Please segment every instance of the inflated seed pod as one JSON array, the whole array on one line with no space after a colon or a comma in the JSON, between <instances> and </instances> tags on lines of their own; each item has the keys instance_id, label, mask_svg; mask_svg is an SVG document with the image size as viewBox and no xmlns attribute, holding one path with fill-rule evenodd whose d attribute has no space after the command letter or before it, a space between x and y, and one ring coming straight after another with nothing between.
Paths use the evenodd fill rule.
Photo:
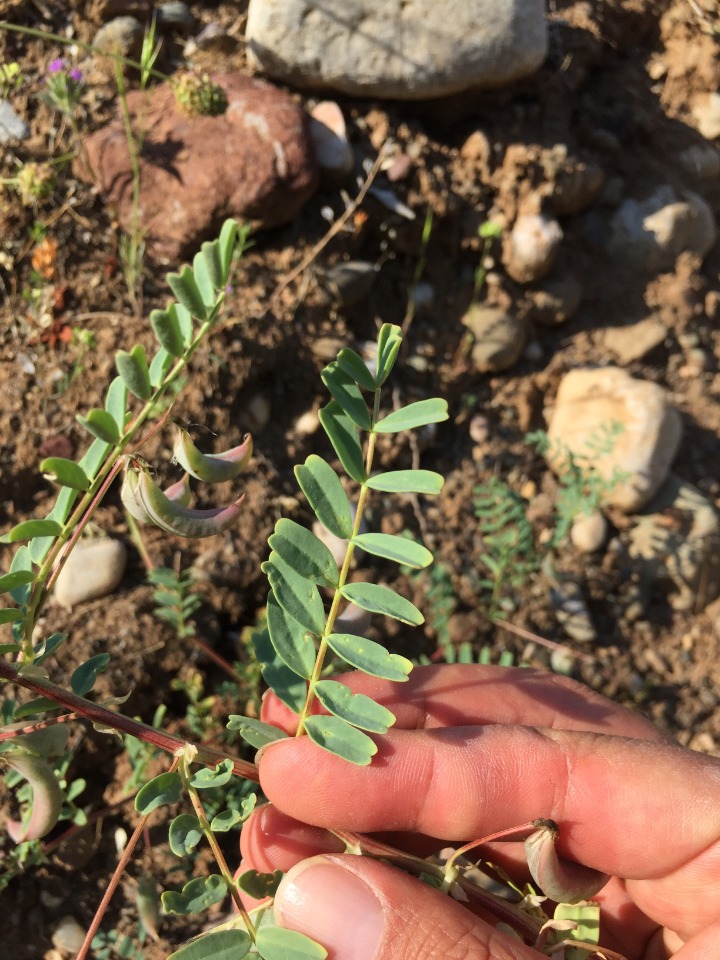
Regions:
<instances>
[{"instance_id":1,"label":"inflated seed pod","mask_svg":"<svg viewBox=\"0 0 720 960\"><path fill-rule=\"evenodd\" d=\"M211 483L218 483L233 479L246 467L252 455L252 436L247 434L240 445L222 453L213 455L203 454L194 444L187 431L180 429L173 453L174 460L188 473L197 479Z\"/></svg>"}]
</instances>

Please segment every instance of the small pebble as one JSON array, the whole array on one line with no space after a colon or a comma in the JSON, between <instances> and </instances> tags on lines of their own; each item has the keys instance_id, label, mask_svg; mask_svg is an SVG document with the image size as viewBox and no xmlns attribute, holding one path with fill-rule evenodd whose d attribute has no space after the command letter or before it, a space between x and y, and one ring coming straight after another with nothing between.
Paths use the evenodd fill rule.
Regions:
<instances>
[{"instance_id":1,"label":"small pebble","mask_svg":"<svg viewBox=\"0 0 720 960\"><path fill-rule=\"evenodd\" d=\"M116 53L127 58L136 58L141 50L144 32L142 24L133 16L121 16L112 19L102 26L95 35L92 45L96 50L102 53L112 54Z\"/></svg>"},{"instance_id":2,"label":"small pebble","mask_svg":"<svg viewBox=\"0 0 720 960\"><path fill-rule=\"evenodd\" d=\"M692 111L699 132L710 141L720 137L720 93L712 92L700 97L695 104Z\"/></svg>"},{"instance_id":3,"label":"small pebble","mask_svg":"<svg viewBox=\"0 0 720 960\"><path fill-rule=\"evenodd\" d=\"M521 215L515 223L504 246L504 264L509 275L519 283L528 283L536 281L548 273L555 261L563 236L562 228L556 220L541 214Z\"/></svg>"},{"instance_id":4,"label":"small pebble","mask_svg":"<svg viewBox=\"0 0 720 960\"><path fill-rule=\"evenodd\" d=\"M268 424L271 418L272 412L272 405L270 400L265 393L257 393L250 400L245 410L245 418L248 431L253 434L260 433Z\"/></svg>"},{"instance_id":5,"label":"small pebble","mask_svg":"<svg viewBox=\"0 0 720 960\"><path fill-rule=\"evenodd\" d=\"M81 948L85 938L85 930L74 917L68 915L62 919L51 936L52 943L55 948L68 953L76 954Z\"/></svg>"},{"instance_id":6,"label":"small pebble","mask_svg":"<svg viewBox=\"0 0 720 960\"><path fill-rule=\"evenodd\" d=\"M550 664L553 672L566 676L570 676L574 668L575 662L575 658L570 650L566 648L560 648L552 651L550 655Z\"/></svg>"},{"instance_id":7,"label":"small pebble","mask_svg":"<svg viewBox=\"0 0 720 960\"><path fill-rule=\"evenodd\" d=\"M484 414L477 414L472 417L469 426L469 433L472 440L477 444L482 444L486 442L490 435L490 427L488 419Z\"/></svg>"},{"instance_id":8,"label":"small pebble","mask_svg":"<svg viewBox=\"0 0 720 960\"><path fill-rule=\"evenodd\" d=\"M195 28L196 22L195 18L187 4L179 0L168 0L168 2L160 3L157 8L157 25L160 30L174 30L183 35L188 35Z\"/></svg>"},{"instance_id":9,"label":"small pebble","mask_svg":"<svg viewBox=\"0 0 720 960\"><path fill-rule=\"evenodd\" d=\"M293 430L294 434L302 437L310 435L316 432L320 424L318 414L316 410L308 410L299 417L295 422Z\"/></svg>"},{"instance_id":10,"label":"small pebble","mask_svg":"<svg viewBox=\"0 0 720 960\"><path fill-rule=\"evenodd\" d=\"M211 22L194 38L187 41L183 50L185 57L191 57L199 51L213 51L219 53L231 53L237 45L235 39L228 34L226 30L217 23Z\"/></svg>"},{"instance_id":11,"label":"small pebble","mask_svg":"<svg viewBox=\"0 0 720 960\"><path fill-rule=\"evenodd\" d=\"M532 363L538 363L542 361L544 354L542 346L538 341L534 340L526 345L523 355L526 360Z\"/></svg>"},{"instance_id":12,"label":"small pebble","mask_svg":"<svg viewBox=\"0 0 720 960\"><path fill-rule=\"evenodd\" d=\"M589 514L583 514L574 519L570 532L570 539L573 545L582 553L594 553L602 547L607 537L607 521L601 512L595 511Z\"/></svg>"},{"instance_id":13,"label":"small pebble","mask_svg":"<svg viewBox=\"0 0 720 960\"><path fill-rule=\"evenodd\" d=\"M105 596L113 592L121 582L125 570L127 555L126 547L121 541L105 537L98 537L79 541L72 551L55 584L54 595L59 604L69 610L79 603Z\"/></svg>"},{"instance_id":14,"label":"small pebble","mask_svg":"<svg viewBox=\"0 0 720 960\"><path fill-rule=\"evenodd\" d=\"M354 153L348 137L344 116L339 106L334 101L321 101L311 110L310 133L315 149L316 158L323 173L330 181L337 182L342 181L354 168Z\"/></svg>"},{"instance_id":15,"label":"small pebble","mask_svg":"<svg viewBox=\"0 0 720 960\"><path fill-rule=\"evenodd\" d=\"M374 287L379 270L375 264L366 261L353 260L343 262L319 274L324 284L338 303L345 307L350 307L356 305L366 298Z\"/></svg>"},{"instance_id":16,"label":"small pebble","mask_svg":"<svg viewBox=\"0 0 720 960\"><path fill-rule=\"evenodd\" d=\"M21 141L26 139L30 134L30 127L17 114L11 105L7 100L0 100L0 144L7 144L13 141Z\"/></svg>"}]
</instances>

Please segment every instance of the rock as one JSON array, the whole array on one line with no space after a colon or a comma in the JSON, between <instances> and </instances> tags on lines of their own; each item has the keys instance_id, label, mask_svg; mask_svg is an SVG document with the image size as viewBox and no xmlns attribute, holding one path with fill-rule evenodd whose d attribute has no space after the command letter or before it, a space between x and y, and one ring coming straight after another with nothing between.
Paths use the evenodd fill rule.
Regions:
<instances>
[{"instance_id":1,"label":"rock","mask_svg":"<svg viewBox=\"0 0 720 960\"><path fill-rule=\"evenodd\" d=\"M583 553L595 553L604 545L607 535L607 522L601 511L594 511L589 514L582 514L574 519L570 532L570 540L577 550Z\"/></svg>"},{"instance_id":2,"label":"rock","mask_svg":"<svg viewBox=\"0 0 720 960\"><path fill-rule=\"evenodd\" d=\"M295 422L293 430L293 434L300 437L305 437L314 434L320 425L317 409L311 408L299 416Z\"/></svg>"},{"instance_id":3,"label":"rock","mask_svg":"<svg viewBox=\"0 0 720 960\"><path fill-rule=\"evenodd\" d=\"M653 317L649 317L641 321L626 327L611 327L604 330L602 334L603 345L612 352L621 364L628 364L645 356L664 341L668 332L666 326L659 320Z\"/></svg>"},{"instance_id":4,"label":"rock","mask_svg":"<svg viewBox=\"0 0 720 960\"><path fill-rule=\"evenodd\" d=\"M541 287L529 293L530 303L528 311L528 319L545 326L555 326L566 322L573 317L582 302L583 288L579 281L570 275L545 280Z\"/></svg>"},{"instance_id":5,"label":"rock","mask_svg":"<svg viewBox=\"0 0 720 960\"><path fill-rule=\"evenodd\" d=\"M509 275L519 283L530 283L540 279L547 274L555 262L563 234L561 227L557 221L542 214L527 214L519 216L504 244L503 262Z\"/></svg>"},{"instance_id":6,"label":"rock","mask_svg":"<svg viewBox=\"0 0 720 960\"><path fill-rule=\"evenodd\" d=\"M191 57L201 51L211 51L217 53L228 54L233 52L237 46L237 41L219 23L211 22L205 26L197 36L186 43L183 52L186 57Z\"/></svg>"},{"instance_id":7,"label":"rock","mask_svg":"<svg viewBox=\"0 0 720 960\"><path fill-rule=\"evenodd\" d=\"M698 131L710 141L720 137L720 93L712 92L699 97L693 107L692 112Z\"/></svg>"},{"instance_id":8,"label":"rock","mask_svg":"<svg viewBox=\"0 0 720 960\"><path fill-rule=\"evenodd\" d=\"M671 271L678 256L686 250L704 258L716 240L716 227L711 208L697 195L686 190L680 199L670 186L659 187L650 197L642 201L626 198L611 219L608 249L612 256L638 268L652 272Z\"/></svg>"},{"instance_id":9,"label":"rock","mask_svg":"<svg viewBox=\"0 0 720 960\"><path fill-rule=\"evenodd\" d=\"M498 372L513 366L521 356L525 342L525 327L518 318L497 307L490 307L474 303L461 320L472 334L474 339L472 354L473 364L479 372Z\"/></svg>"},{"instance_id":10,"label":"rock","mask_svg":"<svg viewBox=\"0 0 720 960\"><path fill-rule=\"evenodd\" d=\"M125 58L135 59L139 56L142 47L144 30L140 21L133 16L118 16L109 21L98 30L92 43L93 48L100 53L109 54L117 54Z\"/></svg>"},{"instance_id":11,"label":"rock","mask_svg":"<svg viewBox=\"0 0 720 960\"><path fill-rule=\"evenodd\" d=\"M720 518L713 505L692 485L671 474L665 483L640 516L634 519L634 524L629 533L628 554L641 566L641 577L646 585L658 580L671 582L678 592L670 599L674 609L698 611L720 595Z\"/></svg>"},{"instance_id":12,"label":"rock","mask_svg":"<svg viewBox=\"0 0 720 960\"><path fill-rule=\"evenodd\" d=\"M108 595L114 591L121 581L125 570L127 553L125 546L121 541L105 537L79 540L72 551L55 584L54 593L55 598L60 605L71 610L76 604Z\"/></svg>"},{"instance_id":13,"label":"rock","mask_svg":"<svg viewBox=\"0 0 720 960\"><path fill-rule=\"evenodd\" d=\"M245 408L245 418L248 431L253 434L258 434L262 432L270 421L272 414L272 403L270 398L266 392L260 391L252 396Z\"/></svg>"},{"instance_id":14,"label":"rock","mask_svg":"<svg viewBox=\"0 0 720 960\"><path fill-rule=\"evenodd\" d=\"M17 114L10 103L6 100L0 98L0 144L4 145L14 141L21 141L26 139L30 134L30 127Z\"/></svg>"},{"instance_id":15,"label":"rock","mask_svg":"<svg viewBox=\"0 0 720 960\"><path fill-rule=\"evenodd\" d=\"M695 180L712 181L720 178L720 151L713 145L709 143L692 145L683 150L679 155L679 160L685 172Z\"/></svg>"},{"instance_id":16,"label":"rock","mask_svg":"<svg viewBox=\"0 0 720 960\"><path fill-rule=\"evenodd\" d=\"M332 183L342 182L354 168L354 156L352 147L349 142L344 118L340 107L332 101L321 101L311 110L310 131L315 149L316 158L325 179Z\"/></svg>"},{"instance_id":17,"label":"rock","mask_svg":"<svg viewBox=\"0 0 720 960\"><path fill-rule=\"evenodd\" d=\"M544 0L403 0L319 0L250 0L246 34L251 60L272 77L288 84L319 90L333 90L353 95L411 100L439 97L475 88L500 86L533 73L542 63L547 52L548 34Z\"/></svg>"},{"instance_id":18,"label":"rock","mask_svg":"<svg viewBox=\"0 0 720 960\"><path fill-rule=\"evenodd\" d=\"M563 579L550 590L550 600L555 609L558 622L568 637L580 643L590 643L596 641L597 635L583 593L580 583L574 579L569 577Z\"/></svg>"},{"instance_id":19,"label":"rock","mask_svg":"<svg viewBox=\"0 0 720 960\"><path fill-rule=\"evenodd\" d=\"M595 164L577 160L569 160L560 167L555 175L548 203L557 216L573 216L591 206L598 199L605 183L605 175L602 169Z\"/></svg>"},{"instance_id":20,"label":"rock","mask_svg":"<svg viewBox=\"0 0 720 960\"><path fill-rule=\"evenodd\" d=\"M266 229L290 221L317 186L317 174L304 113L287 94L264 82L232 73L212 77L228 95L228 109L219 116L190 115L178 107L170 84L159 84L145 95L134 91L127 98L132 116L142 115L146 133L140 158L140 221L150 253L161 261L175 264L198 247L200 241L215 234L226 217L240 217ZM85 146L99 186L108 203L116 208L123 228L130 231L132 220L132 175L123 121L119 118L85 139ZM85 165L77 164L76 171L82 178Z\"/></svg>"},{"instance_id":21,"label":"rock","mask_svg":"<svg viewBox=\"0 0 720 960\"><path fill-rule=\"evenodd\" d=\"M160 3L157 8L157 26L160 31L174 31L184 36L189 35L196 25L196 20L189 7L183 0L168 0L168 2Z\"/></svg>"},{"instance_id":22,"label":"rock","mask_svg":"<svg viewBox=\"0 0 720 960\"><path fill-rule=\"evenodd\" d=\"M66 953L75 954L80 950L85 938L85 930L73 916L65 916L59 923L51 937L52 943L55 948Z\"/></svg>"},{"instance_id":23,"label":"rock","mask_svg":"<svg viewBox=\"0 0 720 960\"><path fill-rule=\"evenodd\" d=\"M375 264L365 261L351 261L340 263L324 271L318 271L318 277L337 303L345 307L353 306L365 299L374 287L379 270Z\"/></svg>"},{"instance_id":24,"label":"rock","mask_svg":"<svg viewBox=\"0 0 720 960\"><path fill-rule=\"evenodd\" d=\"M669 404L665 391L656 384L634 378L617 366L597 369L577 369L566 374L560 384L548 428L551 449L546 459L555 473L563 473L569 453L581 464L593 469L610 484L616 479L605 500L628 514L639 510L649 501L664 482L679 445L682 431L680 416ZM613 436L614 425L618 425L618 432Z\"/></svg>"}]
</instances>

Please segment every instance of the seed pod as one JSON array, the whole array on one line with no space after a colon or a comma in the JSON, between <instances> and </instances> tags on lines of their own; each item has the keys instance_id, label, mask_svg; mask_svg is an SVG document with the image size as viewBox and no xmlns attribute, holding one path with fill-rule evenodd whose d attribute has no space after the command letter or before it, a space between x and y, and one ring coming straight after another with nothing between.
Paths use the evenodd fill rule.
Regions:
<instances>
[{"instance_id":1,"label":"seed pod","mask_svg":"<svg viewBox=\"0 0 720 960\"><path fill-rule=\"evenodd\" d=\"M547 897L561 903L574 903L591 898L603 888L610 878L608 875L580 864L559 859L555 847L559 832L557 825L553 820L537 819L532 824L537 828L525 841L525 852L529 870L535 882Z\"/></svg>"},{"instance_id":2,"label":"seed pod","mask_svg":"<svg viewBox=\"0 0 720 960\"><path fill-rule=\"evenodd\" d=\"M186 472L180 481L166 488L164 492L168 499L185 507L189 506L191 495L191 491L189 481L189 476Z\"/></svg>"},{"instance_id":3,"label":"seed pod","mask_svg":"<svg viewBox=\"0 0 720 960\"><path fill-rule=\"evenodd\" d=\"M6 764L28 781L33 793L30 819L27 824L7 818L6 825L9 835L17 843L38 839L46 835L57 823L62 808L62 792L58 781L50 765L40 758L25 754L9 752L2 756Z\"/></svg>"},{"instance_id":4,"label":"seed pod","mask_svg":"<svg viewBox=\"0 0 720 960\"><path fill-rule=\"evenodd\" d=\"M252 438L248 433L240 445L222 453L213 455L203 454L195 445L187 432L180 430L173 452L174 458L186 472L197 479L211 483L217 483L233 479L245 468L252 455Z\"/></svg>"},{"instance_id":5,"label":"seed pod","mask_svg":"<svg viewBox=\"0 0 720 960\"><path fill-rule=\"evenodd\" d=\"M139 493L139 472L128 465L125 474L121 490L121 499L128 512L136 519L144 523L153 523L152 519L148 513ZM188 475L184 474L183 478L164 490L166 497L173 502L185 507L189 506L191 495Z\"/></svg>"}]
</instances>

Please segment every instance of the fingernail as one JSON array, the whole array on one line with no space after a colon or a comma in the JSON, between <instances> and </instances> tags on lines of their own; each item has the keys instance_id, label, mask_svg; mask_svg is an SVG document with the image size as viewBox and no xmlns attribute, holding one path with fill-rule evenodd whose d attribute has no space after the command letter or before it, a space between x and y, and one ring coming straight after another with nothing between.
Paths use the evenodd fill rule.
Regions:
<instances>
[{"instance_id":1,"label":"fingernail","mask_svg":"<svg viewBox=\"0 0 720 960\"><path fill-rule=\"evenodd\" d=\"M284 878L278 890L275 901L276 917L282 925L305 934L325 947L331 956L345 960L373 960L384 931L384 913L382 905L373 889L357 876L328 857L317 857L293 867Z\"/></svg>"}]
</instances>

